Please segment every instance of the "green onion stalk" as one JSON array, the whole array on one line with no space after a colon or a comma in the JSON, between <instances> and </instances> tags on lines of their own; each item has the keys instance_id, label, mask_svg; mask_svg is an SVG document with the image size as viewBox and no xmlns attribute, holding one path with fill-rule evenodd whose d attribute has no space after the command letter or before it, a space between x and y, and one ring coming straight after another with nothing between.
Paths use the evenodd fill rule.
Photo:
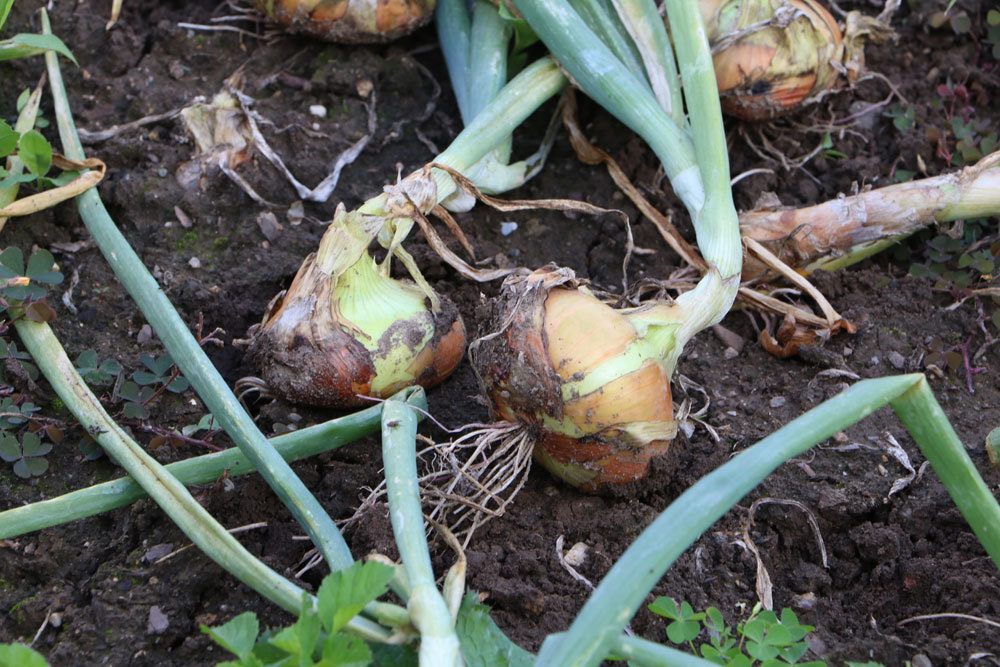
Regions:
<instances>
[{"instance_id":1,"label":"green onion stalk","mask_svg":"<svg viewBox=\"0 0 1000 667\"><path fill-rule=\"evenodd\" d=\"M51 498L0 512L0 539L8 539L46 528L86 518L129 505L147 496L142 486L130 477L123 477ZM380 403L350 415L271 438L269 442L286 461L292 462L333 450L376 432L379 427L382 408ZM165 465L164 470L186 486L214 483L224 476L235 477L255 472L253 464L237 447L191 458ZM426 409L425 393L416 388L409 388L397 397L420 410Z\"/></svg>"},{"instance_id":2,"label":"green onion stalk","mask_svg":"<svg viewBox=\"0 0 1000 667\"><path fill-rule=\"evenodd\" d=\"M541 105L562 90L567 80L553 60L546 57L527 67L490 98L450 146L433 161L446 169L425 167L390 187L352 212L340 205L316 252L306 258L288 290L276 299L260 324L251 329L248 356L262 372L257 384L272 395L300 403L341 408L367 404L365 397L386 398L409 385L433 386L449 376L465 352L465 328L454 304L431 289L402 243L415 224L460 190L447 168L466 175L492 151L508 142L514 129ZM396 259L411 278L407 281L391 277L391 262ZM376 241L385 251L384 259L377 263L368 248Z\"/></svg>"},{"instance_id":3,"label":"green onion stalk","mask_svg":"<svg viewBox=\"0 0 1000 667\"><path fill-rule=\"evenodd\" d=\"M477 345L473 360L499 419L523 425L533 436L535 459L565 481L590 492L632 482L646 475L651 460L667 452L676 432L669 382L686 343L701 330L719 321L729 311L739 288L742 259L738 220L731 193L726 142L708 43L695 2L667 2L676 60L668 47L670 42L652 0L616 0L614 15L598 0L515 0L516 8L579 88L646 140L661 161L675 191L691 215L707 270L695 288L672 301L651 301L634 308L615 309L602 302L568 270L548 267L508 278L492 312L493 334ZM683 117L680 90L688 113Z\"/></svg>"},{"instance_id":4,"label":"green onion stalk","mask_svg":"<svg viewBox=\"0 0 1000 667\"><path fill-rule=\"evenodd\" d=\"M341 569L354 561L341 534L327 513L292 470L288 463L272 448L237 399L141 260L115 225L96 190L92 189L78 197L78 208L82 219L96 244L162 341L184 375L189 380L217 421L257 469L304 529L332 568ZM55 53L48 52L45 58L64 155L71 159L83 160L84 154L71 112L59 64ZM52 34L47 13L42 9L43 33Z\"/></svg>"},{"instance_id":5,"label":"green onion stalk","mask_svg":"<svg viewBox=\"0 0 1000 667\"><path fill-rule=\"evenodd\" d=\"M395 538L408 584L408 607L413 625L420 633L419 662L428 667L461 667L462 663L459 639L455 629L455 619L444 597L436 586L424 524L416 462L417 412L400 400L389 400L384 405L382 415L382 449L390 518Z\"/></svg>"},{"instance_id":6,"label":"green onion stalk","mask_svg":"<svg viewBox=\"0 0 1000 667\"><path fill-rule=\"evenodd\" d=\"M501 16L496 6L485 0L442 0L437 3L435 18L440 43L463 124L468 125L494 100L508 80L509 52L514 31L511 20ZM481 192L490 195L500 194L521 186L541 170L554 138L553 125L538 151L526 159L511 164L512 136L506 138L464 174ZM476 198L463 190L453 194L441 203L446 209L458 212L470 210Z\"/></svg>"}]
</instances>

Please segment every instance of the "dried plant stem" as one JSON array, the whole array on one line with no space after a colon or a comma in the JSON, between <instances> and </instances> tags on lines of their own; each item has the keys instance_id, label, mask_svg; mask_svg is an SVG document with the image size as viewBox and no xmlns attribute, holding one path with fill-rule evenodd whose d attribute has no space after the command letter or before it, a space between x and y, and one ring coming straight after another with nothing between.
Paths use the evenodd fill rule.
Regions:
<instances>
[{"instance_id":1,"label":"dried plant stem","mask_svg":"<svg viewBox=\"0 0 1000 667\"><path fill-rule=\"evenodd\" d=\"M835 270L865 259L917 231L932 224L1000 214L1000 150L984 158L976 164L957 172L866 191L849 197L841 197L806 208L745 212L740 217L741 233L766 246L786 263L807 275L816 269ZM744 279L764 274L769 268L759 262L749 260L744 269Z\"/></svg>"}]
</instances>

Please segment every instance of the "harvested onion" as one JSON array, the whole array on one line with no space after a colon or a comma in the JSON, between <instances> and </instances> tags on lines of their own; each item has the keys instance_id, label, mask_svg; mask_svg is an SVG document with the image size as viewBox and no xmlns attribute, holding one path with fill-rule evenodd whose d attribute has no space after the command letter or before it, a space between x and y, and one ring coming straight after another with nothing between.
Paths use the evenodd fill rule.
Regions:
<instances>
[{"instance_id":1,"label":"harvested onion","mask_svg":"<svg viewBox=\"0 0 1000 667\"><path fill-rule=\"evenodd\" d=\"M473 363L484 384L497 418L524 426L534 439L534 458L555 475L585 491L597 491L644 478L652 459L666 452L677 431L669 382L679 349L677 337L682 314L676 304L660 300L637 308L617 310L602 302L576 280L571 271L548 266L526 275L513 275L505 281L500 297L495 301L491 319L496 334L484 337L476 346Z\"/></svg>"},{"instance_id":2,"label":"harvested onion","mask_svg":"<svg viewBox=\"0 0 1000 667\"><path fill-rule=\"evenodd\" d=\"M847 15L845 32L818 0L699 0L699 6L712 47L714 64L723 110L731 115L750 120L761 120L775 117L796 109L829 91L837 89L845 80L853 82L864 68L863 39L883 39L890 34L888 27L878 20L853 11Z\"/></svg>"},{"instance_id":3,"label":"harvested onion","mask_svg":"<svg viewBox=\"0 0 1000 667\"><path fill-rule=\"evenodd\" d=\"M449 376L461 359L466 342L464 325L453 303L431 291L384 275L367 250L368 238L359 230L358 213L347 213L340 207L318 253L308 256L286 293L282 294L252 333L248 356L261 370L268 393L296 403L341 408L367 405L363 397L385 398L411 385L434 386Z\"/></svg>"},{"instance_id":4,"label":"harvested onion","mask_svg":"<svg viewBox=\"0 0 1000 667\"><path fill-rule=\"evenodd\" d=\"M389 41L410 33L430 21L434 11L435 0L257 0L257 5L269 18L293 31L328 41L342 43L376 43Z\"/></svg>"}]
</instances>

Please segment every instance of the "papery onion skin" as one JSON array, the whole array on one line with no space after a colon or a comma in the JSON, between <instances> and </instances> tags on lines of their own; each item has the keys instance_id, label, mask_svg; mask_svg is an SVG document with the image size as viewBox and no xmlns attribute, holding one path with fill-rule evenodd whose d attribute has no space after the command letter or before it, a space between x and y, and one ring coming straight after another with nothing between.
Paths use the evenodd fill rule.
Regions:
<instances>
[{"instance_id":1,"label":"papery onion skin","mask_svg":"<svg viewBox=\"0 0 1000 667\"><path fill-rule=\"evenodd\" d=\"M289 31L309 35L329 42L359 44L388 42L408 34L429 22L434 12L435 0L257 0L257 6L270 19L286 27Z\"/></svg>"},{"instance_id":2,"label":"papery onion skin","mask_svg":"<svg viewBox=\"0 0 1000 667\"><path fill-rule=\"evenodd\" d=\"M661 364L657 355L640 356L634 370L600 379L598 387L587 387L588 381L635 350L641 339L625 311L614 310L583 289L567 270L546 267L528 275L509 278L494 305L491 321L496 335L485 336L476 346L473 364L482 379L496 417L524 425L535 438L535 459L555 475L586 492L602 492L645 478L651 461L667 452L677 429L673 417L669 370Z\"/></svg>"},{"instance_id":3,"label":"papery onion skin","mask_svg":"<svg viewBox=\"0 0 1000 667\"><path fill-rule=\"evenodd\" d=\"M466 338L464 325L453 303L442 297L440 313L433 313L429 308L413 317L396 320L379 339L363 344L364 335L338 316L337 299L330 276L320 271L312 255L303 264L289 289L265 317L264 321L252 334L247 357L259 368L270 394L296 404L345 409L370 405L364 397L386 398L414 383L429 388L439 384L453 372L464 354ZM399 359L387 378L379 376L379 356L391 353ZM366 254L360 261L372 261Z\"/></svg>"}]
</instances>

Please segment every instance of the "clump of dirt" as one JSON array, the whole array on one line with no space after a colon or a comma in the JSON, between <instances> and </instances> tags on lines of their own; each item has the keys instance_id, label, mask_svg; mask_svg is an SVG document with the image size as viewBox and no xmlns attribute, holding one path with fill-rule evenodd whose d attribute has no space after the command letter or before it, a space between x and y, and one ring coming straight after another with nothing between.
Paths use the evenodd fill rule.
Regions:
<instances>
[{"instance_id":1,"label":"clump of dirt","mask_svg":"<svg viewBox=\"0 0 1000 667\"><path fill-rule=\"evenodd\" d=\"M238 33L185 30L177 22L209 24L216 3L128 1L119 26L105 33L107 5L91 2L55 4L53 23L82 65L64 70L79 126L94 130L183 106L197 96L210 96L240 67L269 141L305 184L325 178L337 154L365 134L372 103L378 126L369 147L345 171L331 203L305 205L305 218L285 215L296 193L259 157L240 167L240 173L272 203L281 228L266 236L256 222L263 209L223 176L186 190L173 176L193 151L178 122L166 120L89 148L110 167L100 192L112 215L187 321L226 329L225 345L207 351L229 382L256 373L235 345L315 247L338 200L352 208L445 147L461 128L431 30L397 43L369 48L332 46L289 37L266 43ZM883 410L826 445L782 467L687 551L653 592L717 607L733 622L753 604L756 563L741 534L750 502L763 497L798 501L815 516L829 557L825 568L805 513L795 506L763 504L749 532L774 580L775 601L817 628L811 639L814 656L831 661L874 659L898 665L922 653L934 663L962 663L977 653L1000 654L1000 636L987 625L950 618L901 623L914 615L953 612L1000 619L1000 577L930 470L890 497L892 482L908 473L885 449L891 433L919 471L924 458L889 411ZM735 358L710 332L693 341L678 370L706 390L718 443L703 428L681 439L631 496L585 496L536 469L508 514L480 530L468 550L470 588L484 592L499 624L516 642L535 651L546 634L567 628L589 593L558 564L556 538L589 547L581 573L596 583L653 517L696 480L740 450L843 389L854 378L920 371L933 339L977 347L987 342L975 305L945 311L949 297L882 256L858 269L817 277L817 284L859 329L793 360L775 360L756 346L753 318L735 311L723 323L747 342ZM197 630L250 609L272 625L287 619L192 549L159 563L152 556L180 548L187 541L153 504L145 500L129 508L0 544L0 640L31 639L50 616L34 645L55 664L211 665L224 658ZM761 191L774 190L785 204L810 204L863 184L888 183L898 160L915 171L918 155L935 169L936 142L924 132L900 133L877 108L843 132L831 131L839 156L825 150L804 166L787 171L758 157L756 128L729 123L732 173L768 165L775 172L747 177L735 187L738 206L750 207ZM620 286L625 235L618 217L589 218L542 211L517 214L518 229L505 237L498 224L512 216L480 208L458 217L481 257L533 267L555 260L609 290ZM55 328L72 356L91 348L135 371L141 354L161 354L161 347L97 250L87 247L57 254L64 273L80 277L71 295L76 315L60 306ZM996 119L997 70L967 66L982 59L971 39L927 28L914 9L901 9L898 44L869 49L869 66L885 74L917 110L918 121L935 111L934 81L973 79L986 96L970 102L977 117ZM240 535L241 542L275 569L292 577L307 547L291 517L258 478L250 476L195 489L200 502L227 527L267 523ZM993 345L977 362L988 371L970 378L954 370L931 376L933 389L991 489L999 489L1000 471L988 466L982 442L1000 421L999 348ZM379 444L372 437L293 467L336 519L349 517L365 489L379 481ZM44 476L25 482L0 466L0 507L29 503L121 474L108 460L85 461L70 430ZM634 222L639 218L601 170L578 164L565 142L557 142L547 168L515 197L563 196L625 211ZM663 194L655 162L642 144L604 114L584 104L584 126L683 228L688 224L673 195ZM416 236L408 246L436 290L452 297L472 332L497 285L470 285L442 264ZM7 224L5 245L45 247L89 238L72 206L65 207ZM464 361L454 376L428 396L434 416L449 427L488 419L473 372ZM885 98L885 85L876 79L777 130L806 154L821 138L812 128ZM636 245L656 251L633 258L630 279L665 276L680 265L648 223L637 223ZM173 430L198 421L205 410L190 391L155 400L148 423ZM395 553L388 519L376 513L347 535L354 553ZM263 400L252 404L264 429L304 425L332 415ZM37 59L1 70L8 91L36 82L42 67ZM72 421L44 385L18 387L55 418ZM164 463L204 452L194 440L153 450ZM631 625L642 636L663 641L663 622L642 610ZM542 112L517 139L529 147L543 134L547 119ZM33 19L19 3L11 27L30 31ZM125 420L143 443L151 440L141 421ZM166 615L166 626L148 623L153 606ZM304 575L306 587L318 584L321 567Z\"/></svg>"}]
</instances>

